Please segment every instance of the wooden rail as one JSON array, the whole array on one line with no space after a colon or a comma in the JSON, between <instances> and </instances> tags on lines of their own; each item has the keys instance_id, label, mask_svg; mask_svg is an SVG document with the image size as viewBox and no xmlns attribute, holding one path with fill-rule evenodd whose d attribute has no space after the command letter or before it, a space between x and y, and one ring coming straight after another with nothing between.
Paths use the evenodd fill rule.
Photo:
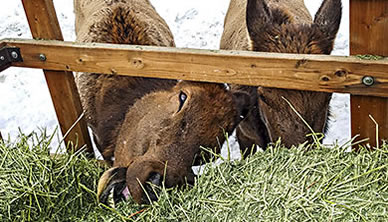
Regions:
<instances>
[{"instance_id":1,"label":"wooden rail","mask_svg":"<svg viewBox=\"0 0 388 222\"><path fill-rule=\"evenodd\" d=\"M388 1L384 0L350 0L350 50L351 54L372 54L388 56ZM352 136L360 134L362 138L370 138L369 142L374 148L376 145L378 140L376 138L376 124L367 116L372 115L378 124L379 139L388 139L388 99L369 96L351 96L351 125Z\"/></svg>"},{"instance_id":2,"label":"wooden rail","mask_svg":"<svg viewBox=\"0 0 388 222\"><path fill-rule=\"evenodd\" d=\"M59 70L83 72L95 72L99 73L189 80L261 86L305 90L331 92L350 93L354 95L368 95L388 97L388 58L376 61L362 60L356 57L346 57L319 55L286 54L264 53L241 51L225 51L184 49L120 45L89 43L90 44L68 42L6 39L1 41L6 45L20 48L23 59L23 62L11 64L14 66L54 70ZM363 77L372 77L375 85L367 86L363 84ZM43 54L46 59L42 61L39 56Z\"/></svg>"},{"instance_id":3,"label":"wooden rail","mask_svg":"<svg viewBox=\"0 0 388 222\"><path fill-rule=\"evenodd\" d=\"M44 67L44 72L46 80L52 99L62 134L65 135L82 113L82 107L72 73L68 71L57 71ZM33 38L63 40L63 38L52 0L22 0ZM66 143L70 141L77 142L79 147L85 144L87 145L88 151L92 151L91 141L87 129L86 122L82 118L73 128L65 139Z\"/></svg>"}]
</instances>

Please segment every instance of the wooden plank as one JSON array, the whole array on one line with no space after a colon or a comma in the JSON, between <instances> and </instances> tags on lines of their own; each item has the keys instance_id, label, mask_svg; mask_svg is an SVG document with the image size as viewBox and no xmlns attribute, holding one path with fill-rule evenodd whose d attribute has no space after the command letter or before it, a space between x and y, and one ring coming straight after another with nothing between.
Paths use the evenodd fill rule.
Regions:
<instances>
[{"instance_id":1,"label":"wooden plank","mask_svg":"<svg viewBox=\"0 0 388 222\"><path fill-rule=\"evenodd\" d=\"M388 56L388 1L384 0L351 0L350 5L350 52L352 55L359 54L370 54ZM370 138L369 142L371 146L376 147L376 126L369 116L371 114L379 125L379 139L388 139L388 99L369 96L351 96L351 111L352 127L351 125L352 136L360 134L362 138ZM386 76L388 76L388 69L386 72Z\"/></svg>"},{"instance_id":2,"label":"wooden plank","mask_svg":"<svg viewBox=\"0 0 388 222\"><path fill-rule=\"evenodd\" d=\"M70 129L82 113L82 108L78 92L75 84L73 74L70 72L46 70L44 70L45 76L60 126L63 136ZM22 0L25 12L28 20L32 35L36 39L48 39L63 40L63 38L58 21L52 0ZM88 148L88 151L92 151L92 147L85 120L81 119L73 128L65 139L66 143L70 141L78 142L79 147L86 144Z\"/></svg>"},{"instance_id":3,"label":"wooden plank","mask_svg":"<svg viewBox=\"0 0 388 222\"><path fill-rule=\"evenodd\" d=\"M125 75L201 81L249 85L317 91L349 93L360 95L388 96L388 58L375 61L364 60L354 57L346 57L319 55L282 54L241 51L221 51L184 49L123 45L79 43L51 41L17 40L2 40L8 44L21 49L24 62L12 64L19 67L42 68L56 70L63 70ZM362 84L363 76L372 76L377 84L369 87ZM43 62L39 60L39 53L45 53L47 60Z\"/></svg>"}]
</instances>

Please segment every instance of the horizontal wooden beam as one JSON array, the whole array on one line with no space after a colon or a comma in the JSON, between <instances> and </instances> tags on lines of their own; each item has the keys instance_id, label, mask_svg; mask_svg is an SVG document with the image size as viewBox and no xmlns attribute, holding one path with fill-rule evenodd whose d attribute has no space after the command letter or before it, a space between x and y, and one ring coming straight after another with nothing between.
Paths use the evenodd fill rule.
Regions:
<instances>
[{"instance_id":1,"label":"horizontal wooden beam","mask_svg":"<svg viewBox=\"0 0 388 222\"><path fill-rule=\"evenodd\" d=\"M350 93L354 95L371 95L383 97L388 97L388 58L377 60L363 60L357 57L347 57L320 55L283 54L250 52L244 51L227 51L165 48L148 46L120 45L89 43L81 43L53 41L12 39L1 40L9 46L20 48L23 59L23 62L11 64L14 66L54 70L100 73L187 80L226 83L304 90L329 92ZM363 84L363 78L367 78L366 83L375 83L370 86Z\"/></svg>"}]
</instances>

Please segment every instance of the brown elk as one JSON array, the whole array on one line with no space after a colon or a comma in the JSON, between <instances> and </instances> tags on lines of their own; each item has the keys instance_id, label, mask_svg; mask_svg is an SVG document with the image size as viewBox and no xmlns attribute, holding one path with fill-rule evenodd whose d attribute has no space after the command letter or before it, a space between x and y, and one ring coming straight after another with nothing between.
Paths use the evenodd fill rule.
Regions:
<instances>
[{"instance_id":1,"label":"brown elk","mask_svg":"<svg viewBox=\"0 0 388 222\"><path fill-rule=\"evenodd\" d=\"M149 182L160 185L164 177L166 187L183 184L186 180L191 182L193 176L191 166L198 163L201 155L200 146L215 148L225 140L224 132L231 132L241 120L241 116L249 103L249 96L244 92L232 91L227 89L223 84L215 84L136 77L132 77L91 73L81 73L76 75L76 80L89 127L93 130L95 143L105 159L109 160L114 156L113 167L105 172L100 179L98 187L98 195L101 202L106 202L109 194L113 192L114 202L127 198L129 192L137 203L141 203L156 199L156 195L151 192L145 193L143 187L150 192ZM166 23L157 13L148 0L75 0L76 26L77 41L84 42L148 45L174 47L173 37Z\"/></svg>"},{"instance_id":2,"label":"brown elk","mask_svg":"<svg viewBox=\"0 0 388 222\"><path fill-rule=\"evenodd\" d=\"M340 25L342 5L340 0L324 0L313 21L302 0L231 0L229 8L225 19L224 30L221 41L221 48L231 50L246 50L266 52L312 54L328 54L332 51L335 38ZM288 147L306 142L306 134L312 133L283 98L289 101L312 128L316 132L325 132L329 114L329 103L332 95L328 93L257 87L252 87L235 85L231 88L247 91L250 95L254 105L247 116L237 127L236 132L240 147L246 153L252 153L253 143L265 148L269 142L274 142L279 138Z\"/></svg>"}]
</instances>

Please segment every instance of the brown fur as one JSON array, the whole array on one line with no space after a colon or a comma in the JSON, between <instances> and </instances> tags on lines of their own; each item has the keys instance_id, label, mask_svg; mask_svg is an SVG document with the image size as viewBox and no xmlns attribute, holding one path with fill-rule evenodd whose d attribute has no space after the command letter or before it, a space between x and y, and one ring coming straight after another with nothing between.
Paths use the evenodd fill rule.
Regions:
<instances>
[{"instance_id":1,"label":"brown fur","mask_svg":"<svg viewBox=\"0 0 388 222\"><path fill-rule=\"evenodd\" d=\"M110 190L114 189L114 199L122 199L122 193L126 186L137 203L147 202L141 186L146 186L146 180L160 184L160 180L153 179L155 174L165 176L167 186L182 184L186 178L191 179L191 165L199 162L200 146L214 148L224 141L223 131L231 132L240 121L240 116L247 101L248 95L244 93L228 91L222 84L208 84L183 81L181 82L148 78L116 76L84 73L77 76L77 82L89 125L92 129L97 147L102 153L105 159L109 159L114 155L115 159L113 164L114 168L106 171L99 181L98 194L104 203ZM147 0L75 0L77 40L83 42L101 42L121 44L131 44L165 46L174 46L173 37L167 25Z\"/></svg>"},{"instance_id":2,"label":"brown fur","mask_svg":"<svg viewBox=\"0 0 388 222\"><path fill-rule=\"evenodd\" d=\"M341 0L324 0L313 22L302 0L250 0L231 0L224 26L224 31L221 41L221 49L246 50L269 52L315 54L327 54L331 52L341 17ZM290 102L313 129L316 133L325 132L327 124L331 94L326 93L279 89L259 87L233 86L233 88L247 91L255 101L255 105L245 120L241 122L237 129L237 135L240 146L243 150L250 149L254 143L265 148L269 142L274 142L280 137L286 146L297 145L307 140L306 134L312 133L282 98L286 98Z\"/></svg>"},{"instance_id":3,"label":"brown fur","mask_svg":"<svg viewBox=\"0 0 388 222\"><path fill-rule=\"evenodd\" d=\"M175 46L172 34L164 20L158 15L152 6L148 1L142 0L75 0L76 27L77 41L84 42L90 42L145 45L167 46L171 47ZM89 125L94 133L95 143L105 159L110 160L113 155L114 150L118 133L118 128L121 124L129 107L138 99L146 94L157 90L168 89L175 85L177 81L146 78L137 78L120 76L93 74L85 74L81 73L76 75L76 80Z\"/></svg>"}]
</instances>

